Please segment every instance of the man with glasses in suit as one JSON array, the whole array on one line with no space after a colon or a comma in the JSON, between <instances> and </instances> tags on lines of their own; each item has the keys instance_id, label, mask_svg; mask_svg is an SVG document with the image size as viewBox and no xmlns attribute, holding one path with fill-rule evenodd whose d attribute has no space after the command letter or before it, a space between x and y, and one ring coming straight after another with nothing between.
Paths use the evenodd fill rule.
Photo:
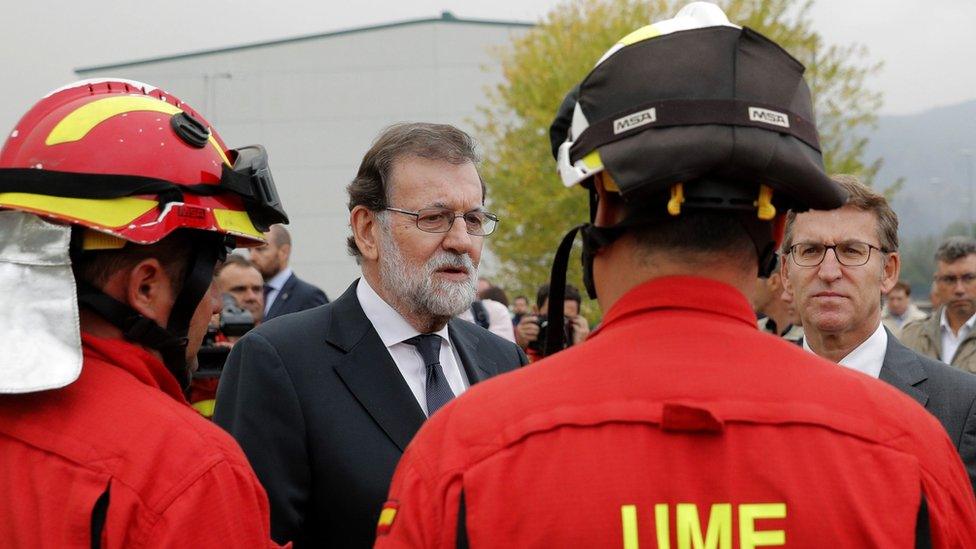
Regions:
<instances>
[{"instance_id":1,"label":"man with glasses in suit","mask_svg":"<svg viewBox=\"0 0 976 549\"><path fill-rule=\"evenodd\" d=\"M421 424L438 409L473 384L528 362L518 346L472 323L452 318L469 308L474 298L483 240L494 231L498 218L484 208L485 188L476 168L477 158L471 138L453 126L415 123L394 125L382 133L364 157L357 176L348 187L351 234L347 244L364 274L343 295L325 306L285 316L256 328L236 344L223 373L214 420L236 436L270 496L273 539L294 541L296 547L370 547L374 541L375 527L396 463Z\"/></svg>"},{"instance_id":2,"label":"man with glasses in suit","mask_svg":"<svg viewBox=\"0 0 976 549\"><path fill-rule=\"evenodd\" d=\"M850 176L834 176L835 181L849 194L848 202L841 208L829 211L812 211L789 215L782 250L784 257L782 268L785 289L792 297L805 331L804 348L822 357L890 384L921 404L940 421L958 450L972 481L976 484L976 377L916 353L901 343L882 325L880 299L896 285L900 269L897 232L898 220L886 199Z\"/></svg>"}]
</instances>

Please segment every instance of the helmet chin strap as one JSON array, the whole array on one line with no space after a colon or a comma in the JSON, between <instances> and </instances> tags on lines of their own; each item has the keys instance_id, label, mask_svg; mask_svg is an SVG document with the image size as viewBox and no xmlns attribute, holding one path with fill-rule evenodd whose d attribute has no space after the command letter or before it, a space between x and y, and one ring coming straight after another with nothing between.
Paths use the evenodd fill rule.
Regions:
<instances>
[{"instance_id":1,"label":"helmet chin strap","mask_svg":"<svg viewBox=\"0 0 976 549\"><path fill-rule=\"evenodd\" d=\"M180 337L157 324L155 321L140 314L130 306L115 299L94 286L82 280L77 280L79 305L95 313L122 331L125 339L159 352L168 370L175 377L182 387L188 382L185 360L185 351L188 341L186 337ZM183 356L183 362L178 361Z\"/></svg>"},{"instance_id":2,"label":"helmet chin strap","mask_svg":"<svg viewBox=\"0 0 976 549\"><path fill-rule=\"evenodd\" d=\"M546 329L546 343L543 352L545 356L561 351L565 344L563 325L564 321L563 307L558 305L564 302L568 261L577 233L582 235L582 254L583 282L590 299L596 299L597 295L593 274L593 262L599 250L619 239L628 229L662 220L659 218L634 218L630 217L613 226L607 227L599 227L587 222L572 228L563 238L554 257L550 278L548 325ZM761 220L753 216L738 214L737 218L755 247L758 263L758 276L766 278L773 272L777 263L777 240L774 236L774 223ZM595 203L591 192L591 219L593 216L592 207Z\"/></svg>"},{"instance_id":3,"label":"helmet chin strap","mask_svg":"<svg viewBox=\"0 0 976 549\"><path fill-rule=\"evenodd\" d=\"M87 282L78 280L78 304L92 311L122 331L125 339L159 352L167 369L184 390L189 387L190 376L188 371L186 353L190 323L197 308L210 287L216 263L227 250L216 241L219 237L215 235L203 235L192 240L193 246L180 292L176 297L166 328L161 327L157 322L142 315L130 306L113 298Z\"/></svg>"},{"instance_id":4,"label":"helmet chin strap","mask_svg":"<svg viewBox=\"0 0 976 549\"><path fill-rule=\"evenodd\" d=\"M565 300L566 274L571 251L578 231L583 235L583 245L582 256L584 284L588 295L591 299L597 299L596 291L593 279L593 260L599 249L610 244L625 232L626 228L619 225L612 227L597 227L588 222L573 228L565 235L558 248L552 264L549 289L548 325L546 329L546 343L542 355L547 356L562 350L564 346L564 311L561 305Z\"/></svg>"}]
</instances>

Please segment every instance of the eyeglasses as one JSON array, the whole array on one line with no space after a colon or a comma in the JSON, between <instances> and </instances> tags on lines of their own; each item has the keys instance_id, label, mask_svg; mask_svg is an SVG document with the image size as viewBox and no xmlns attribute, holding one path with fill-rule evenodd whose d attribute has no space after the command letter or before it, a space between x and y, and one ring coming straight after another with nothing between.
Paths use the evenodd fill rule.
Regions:
<instances>
[{"instance_id":1,"label":"eyeglasses","mask_svg":"<svg viewBox=\"0 0 976 549\"><path fill-rule=\"evenodd\" d=\"M934 277L936 282L940 285L948 287L954 287L960 280L964 286L969 286L976 283L976 273L966 273L958 276L954 275L939 275Z\"/></svg>"},{"instance_id":2,"label":"eyeglasses","mask_svg":"<svg viewBox=\"0 0 976 549\"><path fill-rule=\"evenodd\" d=\"M825 258L827 250L833 249L835 256L840 264L846 266L863 266L869 261L871 250L884 251L880 248L867 243L856 241L851 241L832 245L826 245L819 243L801 243L791 246L788 252L796 265L803 267L815 267L820 265Z\"/></svg>"},{"instance_id":3,"label":"eyeglasses","mask_svg":"<svg viewBox=\"0 0 976 549\"><path fill-rule=\"evenodd\" d=\"M466 233L475 236L486 236L491 234L496 228L499 218L494 214L478 210L474 210L459 214L447 208L427 208L417 211L413 211L391 207L386 207L387 210L413 216L416 218L417 227L422 231L430 233L445 233L450 231L456 218L464 218Z\"/></svg>"}]
</instances>

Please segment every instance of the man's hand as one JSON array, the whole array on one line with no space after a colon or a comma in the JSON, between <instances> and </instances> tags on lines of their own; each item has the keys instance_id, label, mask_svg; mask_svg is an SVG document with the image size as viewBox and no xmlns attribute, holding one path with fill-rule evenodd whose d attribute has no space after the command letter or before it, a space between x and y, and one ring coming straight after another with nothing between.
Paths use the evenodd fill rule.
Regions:
<instances>
[{"instance_id":1,"label":"man's hand","mask_svg":"<svg viewBox=\"0 0 976 549\"><path fill-rule=\"evenodd\" d=\"M515 332L516 342L521 348L526 349L529 344L537 340L539 336L540 330L537 317L534 315L526 315L521 318L519 323L515 326Z\"/></svg>"},{"instance_id":2,"label":"man's hand","mask_svg":"<svg viewBox=\"0 0 976 549\"><path fill-rule=\"evenodd\" d=\"M572 327L572 345L578 344L586 340L590 332L588 321L582 316L580 315L570 318L570 323Z\"/></svg>"}]
</instances>

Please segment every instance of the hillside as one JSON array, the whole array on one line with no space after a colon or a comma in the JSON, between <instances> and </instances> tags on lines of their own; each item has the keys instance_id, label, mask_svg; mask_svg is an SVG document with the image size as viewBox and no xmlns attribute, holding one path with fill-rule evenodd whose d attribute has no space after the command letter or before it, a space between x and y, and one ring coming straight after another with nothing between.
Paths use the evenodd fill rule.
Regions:
<instances>
[{"instance_id":1,"label":"hillside","mask_svg":"<svg viewBox=\"0 0 976 549\"><path fill-rule=\"evenodd\" d=\"M893 204L901 222L900 233L903 238L940 234L953 221L976 221L976 172L976 157L965 154L976 155L976 99L965 103L934 109L913 115L880 117L878 129L871 134L866 158L884 157L884 163L875 181L875 186L882 189L900 177L905 179L904 187L896 194Z\"/></svg>"}]
</instances>

